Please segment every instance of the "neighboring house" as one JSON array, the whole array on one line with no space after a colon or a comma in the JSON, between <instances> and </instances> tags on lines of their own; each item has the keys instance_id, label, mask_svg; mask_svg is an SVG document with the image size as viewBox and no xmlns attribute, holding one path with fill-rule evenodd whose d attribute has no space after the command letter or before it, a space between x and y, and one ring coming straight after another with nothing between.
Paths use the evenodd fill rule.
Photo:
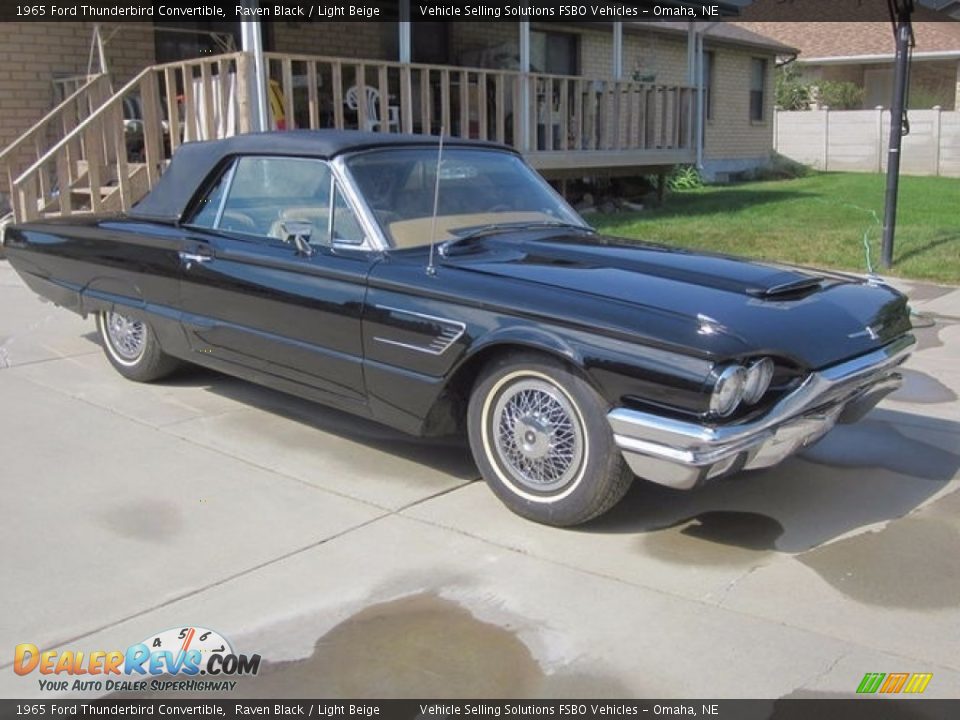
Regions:
<instances>
[{"instance_id":1,"label":"neighboring house","mask_svg":"<svg viewBox=\"0 0 960 720\"><path fill-rule=\"evenodd\" d=\"M776 56L794 52L788 45L724 23L576 23L568 25L508 22L265 22L262 25L273 127L361 127L386 132L439 133L491 139L514 145L548 178L661 173L678 164L699 163L708 175L745 170L768 162L773 148L773 73ZM79 91L68 110L61 108L24 135L58 99L86 82L94 26L90 23L7 23L0 39L0 97L0 147L17 141L0 159L17 183L17 198L25 207L53 213L62 204L73 212L126 206L148 189L178 143L257 128L252 55L224 52L231 36L239 47L240 23L119 24L100 27L108 77ZM73 139L91 131L103 135L105 152L92 160L81 156L89 143L61 141L65 129ZM129 148L131 128L144 135L125 159L115 157L125 129ZM116 120L132 105L145 115L118 127ZM521 46L529 47L529 72L520 68ZM66 182L75 191L63 194L55 189ZM85 182L103 186L99 191L76 185ZM95 112L79 132L71 128ZM699 76L702 80L702 114L697 91ZM702 74L698 39L703 34Z\"/></svg>"},{"instance_id":2,"label":"neighboring house","mask_svg":"<svg viewBox=\"0 0 960 720\"><path fill-rule=\"evenodd\" d=\"M759 0L743 11L744 21L736 20L735 25L751 31L761 33L798 49L797 65L803 69L803 77L811 81L844 81L851 82L864 89L862 108L889 107L892 97L895 51L895 44L891 22L795 22L752 21L752 17L762 18L771 0ZM957 9L953 4L937 11L917 6L912 19L916 43L912 57L909 106L914 109L928 109L936 105L946 110L960 110L960 23L945 14Z\"/></svg>"}]
</instances>

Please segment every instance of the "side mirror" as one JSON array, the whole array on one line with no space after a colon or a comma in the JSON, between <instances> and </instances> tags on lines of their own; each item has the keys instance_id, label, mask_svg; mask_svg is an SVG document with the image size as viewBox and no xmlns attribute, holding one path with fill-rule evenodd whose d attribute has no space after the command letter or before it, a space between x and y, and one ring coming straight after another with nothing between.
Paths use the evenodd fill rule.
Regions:
<instances>
[{"instance_id":1,"label":"side mirror","mask_svg":"<svg viewBox=\"0 0 960 720\"><path fill-rule=\"evenodd\" d=\"M313 228L312 222L307 221L289 220L282 223L281 227L286 242L295 246L299 254L310 256L314 254L315 250L310 244Z\"/></svg>"}]
</instances>

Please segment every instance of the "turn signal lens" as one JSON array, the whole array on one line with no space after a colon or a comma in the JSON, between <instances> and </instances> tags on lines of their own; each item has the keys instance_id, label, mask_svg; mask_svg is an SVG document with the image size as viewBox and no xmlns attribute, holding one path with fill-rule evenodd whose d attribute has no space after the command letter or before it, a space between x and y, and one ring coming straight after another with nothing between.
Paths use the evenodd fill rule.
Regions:
<instances>
[{"instance_id":1,"label":"turn signal lens","mask_svg":"<svg viewBox=\"0 0 960 720\"><path fill-rule=\"evenodd\" d=\"M743 402L750 404L754 404L760 400L769 388L771 382L774 374L774 362L769 358L763 358L752 363L747 370L746 379L743 394Z\"/></svg>"},{"instance_id":2,"label":"turn signal lens","mask_svg":"<svg viewBox=\"0 0 960 720\"><path fill-rule=\"evenodd\" d=\"M724 417L729 415L735 410L742 400L747 378L747 370L740 365L730 365L722 371L716 383L711 397L710 406L711 413L717 416Z\"/></svg>"}]
</instances>

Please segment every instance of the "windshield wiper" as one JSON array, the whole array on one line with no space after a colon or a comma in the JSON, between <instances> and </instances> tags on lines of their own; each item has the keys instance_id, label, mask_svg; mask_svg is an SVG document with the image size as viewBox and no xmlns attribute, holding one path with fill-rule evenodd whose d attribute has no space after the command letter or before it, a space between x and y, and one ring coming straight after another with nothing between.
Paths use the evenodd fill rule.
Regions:
<instances>
[{"instance_id":1,"label":"windshield wiper","mask_svg":"<svg viewBox=\"0 0 960 720\"><path fill-rule=\"evenodd\" d=\"M570 222L550 220L552 221L538 221L489 224L458 229L466 232L440 244L440 251L444 254L451 248L465 243L471 240L491 235L512 231L548 228L562 228L573 229L594 235L597 231L590 227Z\"/></svg>"}]
</instances>

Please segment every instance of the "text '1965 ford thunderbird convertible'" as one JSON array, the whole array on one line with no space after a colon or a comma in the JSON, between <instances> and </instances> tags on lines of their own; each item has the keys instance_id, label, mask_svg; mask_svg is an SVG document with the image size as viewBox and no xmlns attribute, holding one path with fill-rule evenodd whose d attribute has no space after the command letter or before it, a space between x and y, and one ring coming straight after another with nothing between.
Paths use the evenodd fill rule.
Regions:
<instances>
[{"instance_id":1,"label":"text '1965 ford thunderbird convertible'","mask_svg":"<svg viewBox=\"0 0 960 720\"><path fill-rule=\"evenodd\" d=\"M106 357L122 375L140 382L160 379L187 360L376 420L412 434L437 435L465 429L480 473L503 502L522 516L553 525L575 525L605 512L622 498L635 476L684 490L745 470L773 466L842 423L856 421L901 382L897 370L914 343L906 298L883 283L598 236L513 150L488 143L412 136L335 131L293 131L183 144L152 192L124 216L53 218L9 227L4 244L11 264L35 292L75 312L95 315Z\"/></svg>"}]
</instances>

